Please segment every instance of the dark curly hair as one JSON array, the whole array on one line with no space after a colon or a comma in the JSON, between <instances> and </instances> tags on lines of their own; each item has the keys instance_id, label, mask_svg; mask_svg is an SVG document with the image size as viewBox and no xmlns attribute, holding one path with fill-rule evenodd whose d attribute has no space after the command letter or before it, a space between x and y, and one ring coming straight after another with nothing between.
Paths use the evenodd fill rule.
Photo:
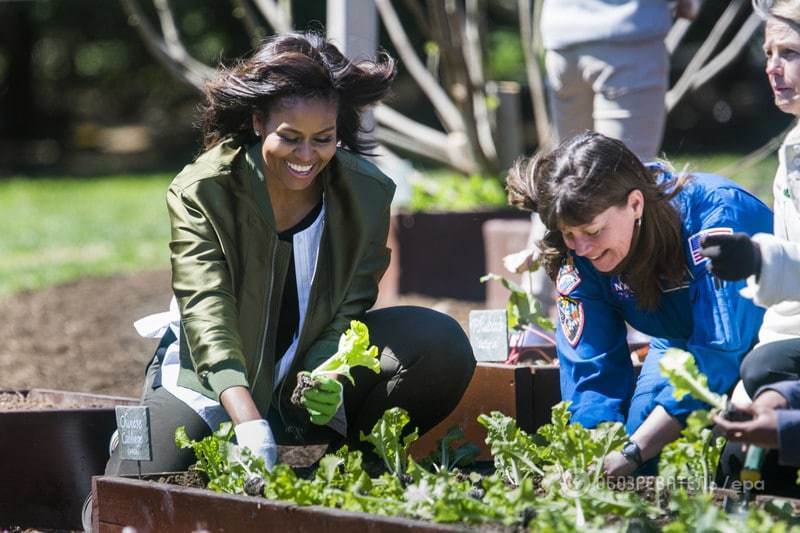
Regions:
<instances>
[{"instance_id":1,"label":"dark curly hair","mask_svg":"<svg viewBox=\"0 0 800 533\"><path fill-rule=\"evenodd\" d=\"M368 60L352 61L346 57L332 44L315 32L277 34L265 40L250 57L241 60L232 67L220 69L216 78L208 82L205 87L206 103L201 107L202 116L203 150L208 149L228 137L243 136L249 142L255 141L252 125L253 113L268 114L274 103L288 97L329 99L337 105L337 137L342 147L359 154L367 154L377 144L362 138L361 114L365 107L378 102L387 95L396 74L396 63L387 53L380 53L377 61Z\"/></svg>"},{"instance_id":2,"label":"dark curly hair","mask_svg":"<svg viewBox=\"0 0 800 533\"><path fill-rule=\"evenodd\" d=\"M538 212L548 231L540 245L542 263L551 279L555 278L568 253L560 229L561 224L577 226L590 223L596 216L612 206L624 206L631 191L639 189L644 196L644 208L640 227L634 234L631 250L614 272L623 276L637 298L637 306L653 311L659 303L662 283L674 284L680 282L685 274L685 266L679 213L670 201L683 187L689 176L666 180L659 180L662 169L646 167L622 142L594 132L588 131L564 141L551 152L518 160L510 170L506 181L509 203L519 208Z\"/></svg>"}]
</instances>

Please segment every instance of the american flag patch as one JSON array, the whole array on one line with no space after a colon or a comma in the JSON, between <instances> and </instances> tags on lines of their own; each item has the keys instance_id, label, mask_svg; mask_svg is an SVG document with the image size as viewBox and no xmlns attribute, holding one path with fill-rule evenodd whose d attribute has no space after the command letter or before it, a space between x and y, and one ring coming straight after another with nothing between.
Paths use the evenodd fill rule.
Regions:
<instances>
[{"instance_id":1,"label":"american flag patch","mask_svg":"<svg viewBox=\"0 0 800 533\"><path fill-rule=\"evenodd\" d=\"M688 242L690 251L694 265L698 265L707 260L706 258L702 256L700 252L701 248L701 242L704 237L711 235L716 235L725 234L729 235L733 234L733 228L719 227L717 228L711 228L703 230L689 237Z\"/></svg>"}]
</instances>

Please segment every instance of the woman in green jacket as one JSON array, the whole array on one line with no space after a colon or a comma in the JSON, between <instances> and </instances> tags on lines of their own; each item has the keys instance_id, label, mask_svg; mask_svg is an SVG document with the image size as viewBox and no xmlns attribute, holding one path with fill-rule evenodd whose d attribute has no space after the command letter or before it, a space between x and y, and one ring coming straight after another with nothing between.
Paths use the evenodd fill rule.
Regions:
<instances>
[{"instance_id":1,"label":"woman in green jacket","mask_svg":"<svg viewBox=\"0 0 800 533\"><path fill-rule=\"evenodd\" d=\"M394 183L361 156L375 145L360 137L362 110L386 96L396 72L394 60L384 54L378 61L350 62L331 44L315 34L287 34L268 39L252 56L221 72L207 86L204 113L204 152L174 179L167 193L172 233L171 243L173 303L170 312L145 318L135 324L142 335L162 338L148 371L142 403L150 407L153 461L141 463L142 472L180 471L193 462L192 454L173 445L175 428L185 426L190 437L200 439L225 420L233 421L238 443L265 458L269 467L275 462L275 444L322 442L359 446L359 431L368 431L386 409L397 405L409 411L413 425L423 432L437 424L456 406L476 366L467 338L454 319L425 308L399 307L366 312L376 301L378 283L388 265L390 253L386 246ZM312 370L336 351L338 340L353 319L363 320L380 352L380 374L361 368L354 370L355 386L328 376L303 396L304 409L289 402L299 372ZM113 452L106 471L109 475L138 472L135 462L122 460Z\"/></svg>"}]
</instances>

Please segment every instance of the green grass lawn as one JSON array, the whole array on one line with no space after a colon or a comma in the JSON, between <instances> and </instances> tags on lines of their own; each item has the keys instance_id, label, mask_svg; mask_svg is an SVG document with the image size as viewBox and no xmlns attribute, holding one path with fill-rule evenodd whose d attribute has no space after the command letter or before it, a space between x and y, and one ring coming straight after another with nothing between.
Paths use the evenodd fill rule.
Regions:
<instances>
[{"instance_id":1,"label":"green grass lawn","mask_svg":"<svg viewBox=\"0 0 800 533\"><path fill-rule=\"evenodd\" d=\"M0 180L0 296L26 289L35 289L84 277L169 267L169 225L164 199L166 189L172 174L81 179L68 177L31 179L22 177ZM686 156L673 158L671 162L679 170L687 161L695 171L712 171L734 168L728 175L754 192L771 205L771 185L777 164L777 157L772 157L748 169L737 168L740 155L717 154L710 156ZM441 195L443 204L468 208L471 201L504 203L504 195L499 185L488 189L477 180L458 180L461 185L440 187L448 193ZM431 180L455 180L450 171L430 172ZM453 189L458 189L458 198L452 198Z\"/></svg>"},{"instance_id":2,"label":"green grass lawn","mask_svg":"<svg viewBox=\"0 0 800 533\"><path fill-rule=\"evenodd\" d=\"M71 178L13 178L0 181L0 296L24 289L34 289L83 277L165 267L169 266L169 223L164 199L166 188L172 176L167 174L83 179Z\"/></svg>"},{"instance_id":3,"label":"green grass lawn","mask_svg":"<svg viewBox=\"0 0 800 533\"><path fill-rule=\"evenodd\" d=\"M679 157L670 158L671 164L678 170L682 169L685 164L689 164L690 171L721 173L739 183L755 194L771 207L773 202L772 185L778 164L777 152L764 160L750 167L745 168L738 164L743 156L739 154L701 154L683 155Z\"/></svg>"}]
</instances>

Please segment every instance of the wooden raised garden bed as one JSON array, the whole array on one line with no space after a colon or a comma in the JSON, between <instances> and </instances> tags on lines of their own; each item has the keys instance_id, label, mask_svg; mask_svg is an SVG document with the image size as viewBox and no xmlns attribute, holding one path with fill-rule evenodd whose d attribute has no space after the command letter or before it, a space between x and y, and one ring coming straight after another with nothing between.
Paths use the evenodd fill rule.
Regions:
<instances>
[{"instance_id":1,"label":"wooden raised garden bed","mask_svg":"<svg viewBox=\"0 0 800 533\"><path fill-rule=\"evenodd\" d=\"M549 408L560 400L557 367L555 374L555 389L547 389L552 395L553 391L557 396L539 399L534 396L532 367L520 365L508 365L496 363L479 362L472 379L460 402L448 417L421 437L412 447L412 454L416 457L424 457L436 446L436 442L453 426L460 426L464 431L466 440L481 446L480 460L490 459L489 451L484 442L486 430L475 421L479 414L499 411L516 419L520 428L531 433L535 428L534 408L537 401L547 405L548 418L544 421L549 421Z\"/></svg>"},{"instance_id":2,"label":"wooden raised garden bed","mask_svg":"<svg viewBox=\"0 0 800 533\"><path fill-rule=\"evenodd\" d=\"M289 533L333 533L355 531L370 533L431 533L465 531L520 531L515 527L505 528L499 524L482 527L463 524L451 525L316 506L305 506L258 497L218 493L207 489L187 487L163 482L125 477L95 476L92 483L95 501L92 525L93 531L101 533L119 532L126 528L132 528L139 533L170 531L223 531L246 532L277 531ZM714 489L714 501L723 508L729 498L735 509L742 495L727 489ZM770 501L788 501L796 514L800 509L800 500L762 495L757 495L753 503L758 506Z\"/></svg>"},{"instance_id":3,"label":"wooden raised garden bed","mask_svg":"<svg viewBox=\"0 0 800 533\"><path fill-rule=\"evenodd\" d=\"M91 487L91 477L103 472L108 456L108 441L116 426L114 406L135 403L135 399L39 389L0 392L0 457L4 458L0 480L0 529L13 526L28 528L80 529L83 502Z\"/></svg>"},{"instance_id":4,"label":"wooden raised garden bed","mask_svg":"<svg viewBox=\"0 0 800 533\"><path fill-rule=\"evenodd\" d=\"M415 520L375 515L314 506L303 506L256 497L215 493L209 490L135 479L98 476L93 479L94 504L93 515L93 531L101 533L121 531L126 526L135 528L138 533L165 531L224 531L247 532L279 531L283 532L334 533L354 531L374 533L423 533L464 531L464 527L456 527Z\"/></svg>"},{"instance_id":5,"label":"wooden raised garden bed","mask_svg":"<svg viewBox=\"0 0 800 533\"><path fill-rule=\"evenodd\" d=\"M510 365L499 363L479 362L469 385L458 405L446 419L421 437L412 447L412 454L418 458L423 457L436 447L436 443L452 426L460 426L464 431L466 440L481 446L480 460L490 459L489 451L484 442L486 430L475 421L480 414L499 411L515 419L520 429L532 433L551 420L551 408L561 400L559 370L558 365L538 365L524 364ZM555 359L555 347L544 346L539 348ZM641 368L639 364L633 366L637 375Z\"/></svg>"},{"instance_id":6,"label":"wooden raised garden bed","mask_svg":"<svg viewBox=\"0 0 800 533\"><path fill-rule=\"evenodd\" d=\"M395 295L411 293L443 298L454 298L479 302L485 300L486 288L478 279L486 273L486 256L482 226L489 219L529 219L529 213L508 208L462 212L420 212L414 213L400 212L392 215L389 239L389 246L392 250L391 264L381 283L382 301L388 303Z\"/></svg>"}]
</instances>

